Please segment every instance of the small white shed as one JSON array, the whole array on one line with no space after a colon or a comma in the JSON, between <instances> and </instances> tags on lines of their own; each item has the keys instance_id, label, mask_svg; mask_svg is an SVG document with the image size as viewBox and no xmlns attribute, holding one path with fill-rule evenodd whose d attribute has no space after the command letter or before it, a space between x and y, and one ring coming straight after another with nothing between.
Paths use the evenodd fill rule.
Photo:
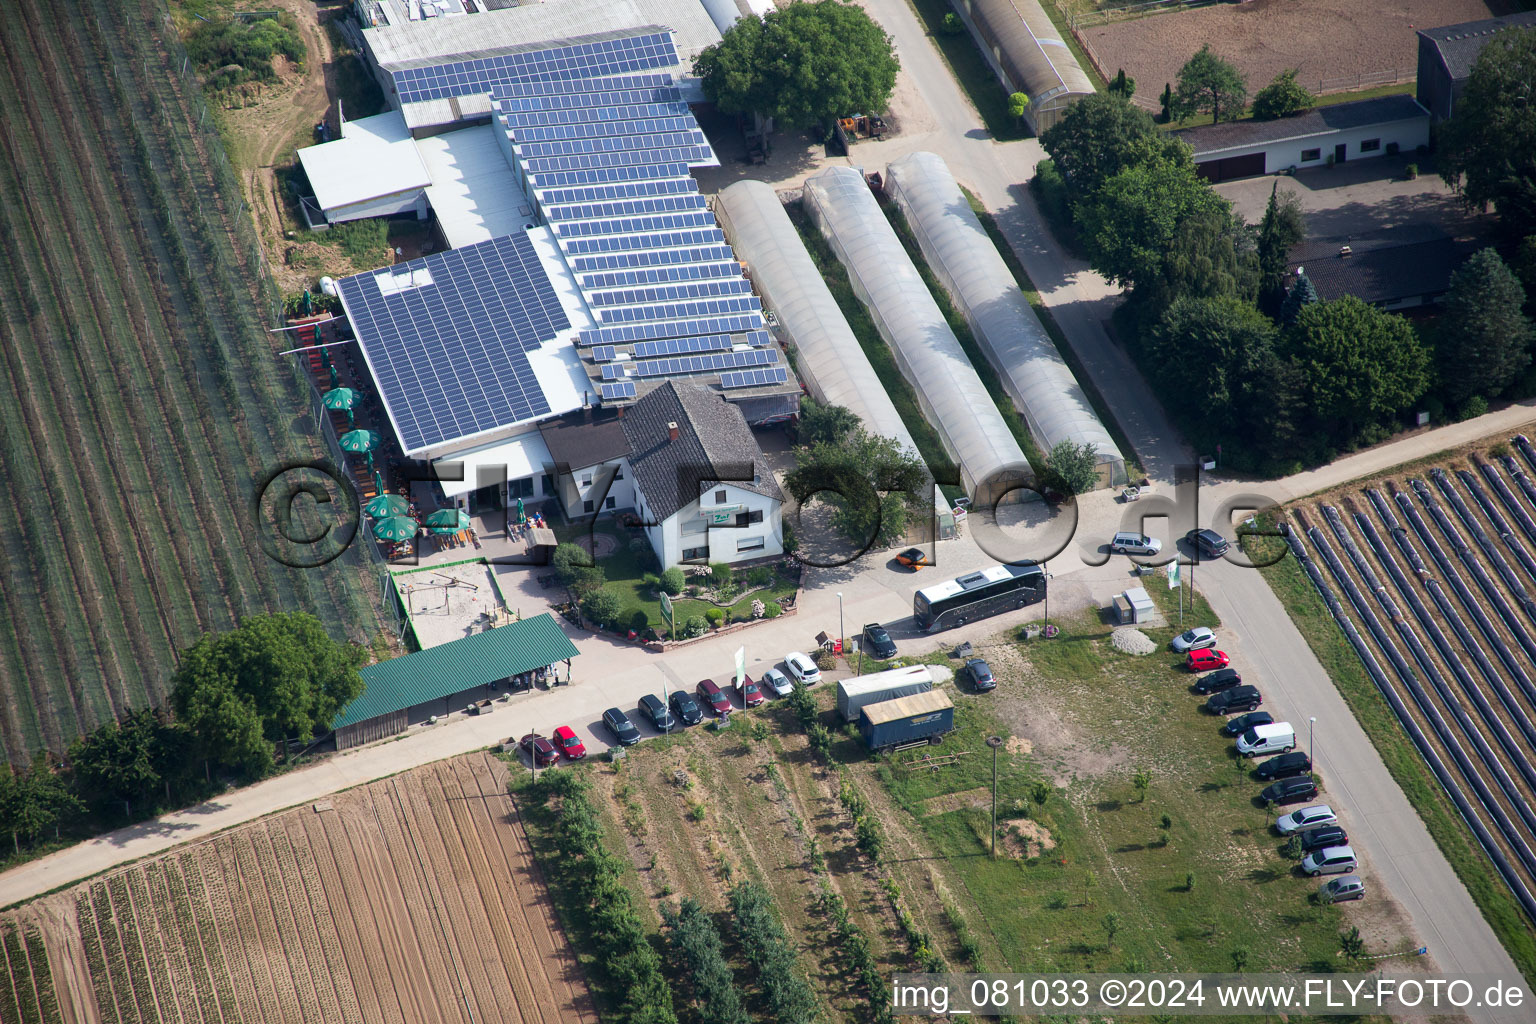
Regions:
<instances>
[{"instance_id":1,"label":"small white shed","mask_svg":"<svg viewBox=\"0 0 1536 1024\"><path fill-rule=\"evenodd\" d=\"M1117 616L1121 624L1138 624L1148 622L1156 616L1156 609L1145 588L1137 587L1127 589L1115 599Z\"/></svg>"}]
</instances>

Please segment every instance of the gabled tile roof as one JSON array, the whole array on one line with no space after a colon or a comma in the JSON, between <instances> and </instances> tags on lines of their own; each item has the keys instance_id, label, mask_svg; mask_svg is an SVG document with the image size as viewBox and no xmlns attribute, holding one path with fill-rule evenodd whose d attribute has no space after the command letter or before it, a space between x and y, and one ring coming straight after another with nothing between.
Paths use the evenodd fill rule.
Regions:
<instances>
[{"instance_id":1,"label":"gabled tile roof","mask_svg":"<svg viewBox=\"0 0 1536 1024\"><path fill-rule=\"evenodd\" d=\"M610 410L596 410L588 423L586 414L578 412L539 424L541 435L557 467L564 466L573 471L624 458L629 454L629 444L620 419Z\"/></svg>"},{"instance_id":2,"label":"gabled tile roof","mask_svg":"<svg viewBox=\"0 0 1536 1024\"><path fill-rule=\"evenodd\" d=\"M643 397L626 414L622 422L630 447L630 461L637 485L657 520L664 520L700 497L702 483L724 482L779 501L783 496L739 408L704 387L672 379ZM679 439L670 441L668 423L678 424Z\"/></svg>"},{"instance_id":3,"label":"gabled tile roof","mask_svg":"<svg viewBox=\"0 0 1536 1024\"><path fill-rule=\"evenodd\" d=\"M1396 94L1376 98L1318 107L1298 115L1266 121L1250 120L1228 122L1179 130L1172 133L1191 145L1197 160L1228 150L1269 144L1280 141L1326 135L1374 124L1386 124L1418 117L1428 117L1428 113L1411 95Z\"/></svg>"},{"instance_id":4,"label":"gabled tile roof","mask_svg":"<svg viewBox=\"0 0 1536 1024\"><path fill-rule=\"evenodd\" d=\"M1453 81L1458 81L1467 78L1483 47L1496 34L1514 28L1536 26L1536 11L1496 18L1420 30L1418 34L1431 42Z\"/></svg>"},{"instance_id":5,"label":"gabled tile roof","mask_svg":"<svg viewBox=\"0 0 1536 1024\"><path fill-rule=\"evenodd\" d=\"M1321 240L1300 244L1289 253L1288 273L1293 276L1297 266L1303 266L1322 300L1333 300L1349 294L1371 303L1387 302L1419 296L1442 295L1448 288L1451 274L1481 246L1478 242L1445 236L1431 237L1427 233L1397 230L1353 237L1348 242L1353 252L1347 257L1339 255L1342 240Z\"/></svg>"}]
</instances>

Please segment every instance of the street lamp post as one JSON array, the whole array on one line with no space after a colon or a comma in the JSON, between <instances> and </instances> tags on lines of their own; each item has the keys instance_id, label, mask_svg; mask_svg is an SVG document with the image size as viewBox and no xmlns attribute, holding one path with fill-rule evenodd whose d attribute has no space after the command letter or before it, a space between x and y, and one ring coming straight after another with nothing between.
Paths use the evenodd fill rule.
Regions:
<instances>
[{"instance_id":1,"label":"street lamp post","mask_svg":"<svg viewBox=\"0 0 1536 1024\"><path fill-rule=\"evenodd\" d=\"M1314 732L1316 720L1314 715L1309 718L1309 755L1315 768L1318 762L1314 740Z\"/></svg>"},{"instance_id":2,"label":"street lamp post","mask_svg":"<svg viewBox=\"0 0 1536 1024\"><path fill-rule=\"evenodd\" d=\"M838 600L839 608L839 624L838 647L842 648L845 637L845 631L843 611L843 595L840 590L836 595ZM846 658L846 651L844 655Z\"/></svg>"},{"instance_id":3,"label":"street lamp post","mask_svg":"<svg viewBox=\"0 0 1536 1024\"><path fill-rule=\"evenodd\" d=\"M991 829L991 857L995 860L996 850L997 818L997 752L1003 741L1001 736L989 736L986 742L993 752L992 808Z\"/></svg>"}]
</instances>

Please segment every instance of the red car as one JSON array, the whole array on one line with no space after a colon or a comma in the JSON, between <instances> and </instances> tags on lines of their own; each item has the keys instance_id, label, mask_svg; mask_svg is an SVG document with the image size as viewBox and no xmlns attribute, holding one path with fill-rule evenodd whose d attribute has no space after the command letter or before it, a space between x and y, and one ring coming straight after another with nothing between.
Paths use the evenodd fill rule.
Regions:
<instances>
[{"instance_id":1,"label":"red car","mask_svg":"<svg viewBox=\"0 0 1536 1024\"><path fill-rule=\"evenodd\" d=\"M559 756L553 744L546 738L536 733L530 733L521 738L520 743L523 750L527 752L537 766L545 766L555 763Z\"/></svg>"},{"instance_id":2,"label":"red car","mask_svg":"<svg viewBox=\"0 0 1536 1024\"><path fill-rule=\"evenodd\" d=\"M1225 668L1229 663L1229 656L1223 651L1211 649L1203 649L1190 652L1187 656L1187 666L1190 672L1201 672L1216 669Z\"/></svg>"},{"instance_id":3,"label":"red car","mask_svg":"<svg viewBox=\"0 0 1536 1024\"><path fill-rule=\"evenodd\" d=\"M744 675L740 690L744 707L750 708L756 707L764 703L766 698L761 689L759 684L748 675Z\"/></svg>"},{"instance_id":4,"label":"red car","mask_svg":"<svg viewBox=\"0 0 1536 1024\"><path fill-rule=\"evenodd\" d=\"M731 709L731 705L728 695L712 680L706 679L697 683L696 692L700 703L708 707L717 715L727 715Z\"/></svg>"},{"instance_id":5,"label":"red car","mask_svg":"<svg viewBox=\"0 0 1536 1024\"><path fill-rule=\"evenodd\" d=\"M578 760L585 757L587 752L585 746L577 737L573 730L567 726L560 726L553 732L553 744L569 760Z\"/></svg>"}]
</instances>

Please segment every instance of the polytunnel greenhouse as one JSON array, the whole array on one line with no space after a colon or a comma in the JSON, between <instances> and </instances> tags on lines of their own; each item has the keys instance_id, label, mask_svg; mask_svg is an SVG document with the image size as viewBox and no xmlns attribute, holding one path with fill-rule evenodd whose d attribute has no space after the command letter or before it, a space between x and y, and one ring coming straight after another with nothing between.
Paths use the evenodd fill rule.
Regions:
<instances>
[{"instance_id":1,"label":"polytunnel greenhouse","mask_svg":"<svg viewBox=\"0 0 1536 1024\"><path fill-rule=\"evenodd\" d=\"M806 180L804 195L809 214L848 271L855 294L863 301L947 450L960 466L963 488L980 505L1030 496L1015 489L1035 479L1025 456L865 182L861 170L834 165Z\"/></svg>"},{"instance_id":2,"label":"polytunnel greenhouse","mask_svg":"<svg viewBox=\"0 0 1536 1024\"><path fill-rule=\"evenodd\" d=\"M1063 440L1091 446L1097 454L1101 485L1126 484L1125 460L1039 320L942 159L933 153L917 152L890 163L885 186L902 211L930 267L969 324L977 341L997 370L1042 451L1047 452Z\"/></svg>"}]
</instances>

